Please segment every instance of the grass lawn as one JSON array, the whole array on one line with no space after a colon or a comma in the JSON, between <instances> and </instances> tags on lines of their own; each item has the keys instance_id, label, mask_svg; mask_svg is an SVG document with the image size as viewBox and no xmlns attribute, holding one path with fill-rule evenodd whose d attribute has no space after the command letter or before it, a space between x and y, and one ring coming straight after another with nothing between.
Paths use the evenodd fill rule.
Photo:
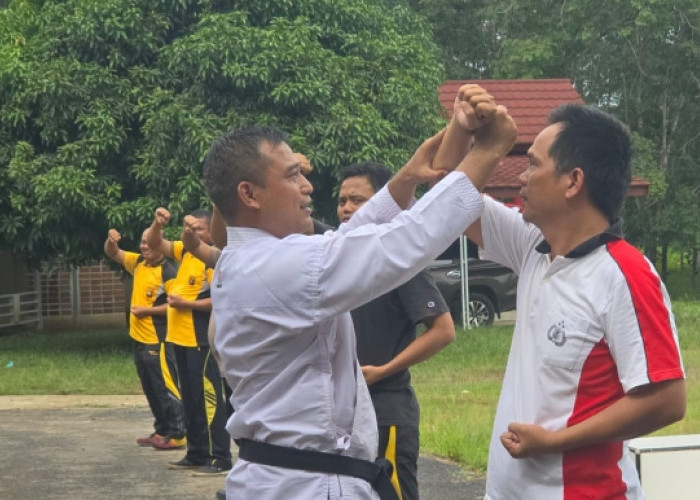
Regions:
<instances>
[{"instance_id":1,"label":"grass lawn","mask_svg":"<svg viewBox=\"0 0 700 500\"><path fill-rule=\"evenodd\" d=\"M495 326L458 332L458 340L436 356L412 369L414 385L421 404L421 443L423 452L453 459L467 468L478 473L485 472L490 433L510 343L512 326ZM100 330L96 331L0 334L0 395L45 394L140 394L141 390L132 359L131 342L124 330ZM688 381L688 405L686 419L658 432L658 434L700 434L700 288L686 285L682 276L671 276L669 282Z\"/></svg>"},{"instance_id":2,"label":"grass lawn","mask_svg":"<svg viewBox=\"0 0 700 500\"><path fill-rule=\"evenodd\" d=\"M421 405L421 443L422 451L452 459L474 471L485 471L491 427L499 394L511 338L512 326L503 326L458 331L457 340L438 355L412 369L413 384Z\"/></svg>"},{"instance_id":3,"label":"grass lawn","mask_svg":"<svg viewBox=\"0 0 700 500\"><path fill-rule=\"evenodd\" d=\"M459 330L456 342L431 359L412 369L413 383L421 405L421 446L423 452L451 458L471 470L483 473L486 468L487 454L491 430L510 343L512 326L501 326L463 331ZM687 376L688 404L686 418L680 422L661 430L656 434L700 434L700 302L678 301L674 307Z\"/></svg>"},{"instance_id":4,"label":"grass lawn","mask_svg":"<svg viewBox=\"0 0 700 500\"><path fill-rule=\"evenodd\" d=\"M131 341L125 330L108 330L67 332L23 332L12 334L0 335L0 395L75 394L116 394L141 394L141 386L134 366Z\"/></svg>"}]
</instances>

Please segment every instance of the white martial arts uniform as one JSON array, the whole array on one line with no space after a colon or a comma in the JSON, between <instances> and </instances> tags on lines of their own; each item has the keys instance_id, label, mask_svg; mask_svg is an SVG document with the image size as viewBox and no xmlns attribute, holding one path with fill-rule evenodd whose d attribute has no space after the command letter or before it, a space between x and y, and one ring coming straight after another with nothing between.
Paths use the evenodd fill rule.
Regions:
<instances>
[{"instance_id":1,"label":"white martial arts uniform","mask_svg":"<svg viewBox=\"0 0 700 500\"><path fill-rule=\"evenodd\" d=\"M216 351L220 353L228 382L233 391L232 401L235 411L226 428L234 439L245 438L270 444L340 454L367 460L376 458L377 430L373 406L356 357L355 336L349 311L394 288L413 277L452 242L482 213L482 198L464 174L456 172L447 176L408 210L402 212L384 187L354 217L335 232L312 236L294 235L279 239L256 228L228 227L228 242L217 265L212 285ZM228 475L227 497L258 500L273 499L379 498L367 482L349 476L302 471L267 466L239 459Z\"/></svg>"}]
</instances>

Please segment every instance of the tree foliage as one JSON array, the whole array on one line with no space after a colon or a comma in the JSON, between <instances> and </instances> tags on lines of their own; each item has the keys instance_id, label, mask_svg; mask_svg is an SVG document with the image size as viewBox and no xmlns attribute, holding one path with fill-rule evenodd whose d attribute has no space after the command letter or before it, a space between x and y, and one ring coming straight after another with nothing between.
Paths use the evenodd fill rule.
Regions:
<instances>
[{"instance_id":1,"label":"tree foliage","mask_svg":"<svg viewBox=\"0 0 700 500\"><path fill-rule=\"evenodd\" d=\"M652 180L652 195L643 199L628 200L624 210L628 236L654 259L657 248L675 244L682 253L700 246L700 177L696 166L700 153L700 134L696 123L700 110L700 6L696 0L625 0L614 2L591 0L586 2L542 0L421 0L414 4L416 9L427 16L434 25L436 40L441 46L449 78L491 78L508 79L531 78L570 78L586 102L607 109L629 125L635 136L634 174Z\"/></svg>"},{"instance_id":2,"label":"tree foliage","mask_svg":"<svg viewBox=\"0 0 700 500\"><path fill-rule=\"evenodd\" d=\"M118 227L130 238L139 234L158 205L168 206L176 219L195 208L208 205L200 180L202 159L212 140L227 129L252 124L272 124L289 132L291 147L307 155L316 169L313 175L317 211L330 219L333 189L339 168L351 162L372 159L398 167L423 138L435 132L441 120L436 91L444 76L428 26L404 5L385 6L368 0L200 0L14 0L0 12L0 188L5 195L0 201L0 245L33 264L59 257L75 263L98 257L107 227Z\"/></svg>"}]
</instances>

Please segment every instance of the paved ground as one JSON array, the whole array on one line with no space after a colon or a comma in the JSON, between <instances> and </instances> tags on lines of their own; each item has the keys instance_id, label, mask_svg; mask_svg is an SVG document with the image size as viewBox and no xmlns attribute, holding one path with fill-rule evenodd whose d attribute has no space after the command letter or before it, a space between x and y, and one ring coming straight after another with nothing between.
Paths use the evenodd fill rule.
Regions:
<instances>
[{"instance_id":1,"label":"paved ground","mask_svg":"<svg viewBox=\"0 0 700 500\"><path fill-rule=\"evenodd\" d=\"M136 446L134 439L149 432L151 417L143 396L99 396L95 397L57 396L0 396L0 499L83 499L144 498L213 499L217 489L223 488L224 476L200 478L187 471L167 470L166 461L182 458L184 451L160 451ZM456 465L422 455L419 465L422 498L428 500L474 500L483 498L483 480L471 477Z\"/></svg>"}]
</instances>

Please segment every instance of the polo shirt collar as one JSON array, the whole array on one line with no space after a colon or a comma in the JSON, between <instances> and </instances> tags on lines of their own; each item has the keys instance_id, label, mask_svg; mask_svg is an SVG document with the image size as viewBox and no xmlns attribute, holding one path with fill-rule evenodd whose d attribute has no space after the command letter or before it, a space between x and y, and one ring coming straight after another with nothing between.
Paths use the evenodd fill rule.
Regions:
<instances>
[{"instance_id":1,"label":"polo shirt collar","mask_svg":"<svg viewBox=\"0 0 700 500\"><path fill-rule=\"evenodd\" d=\"M605 231L585 241L573 249L563 257L568 258L577 258L582 257L610 241L622 239L622 221L618 217ZM535 248L539 253L546 254L551 253L551 246L543 239Z\"/></svg>"}]
</instances>

